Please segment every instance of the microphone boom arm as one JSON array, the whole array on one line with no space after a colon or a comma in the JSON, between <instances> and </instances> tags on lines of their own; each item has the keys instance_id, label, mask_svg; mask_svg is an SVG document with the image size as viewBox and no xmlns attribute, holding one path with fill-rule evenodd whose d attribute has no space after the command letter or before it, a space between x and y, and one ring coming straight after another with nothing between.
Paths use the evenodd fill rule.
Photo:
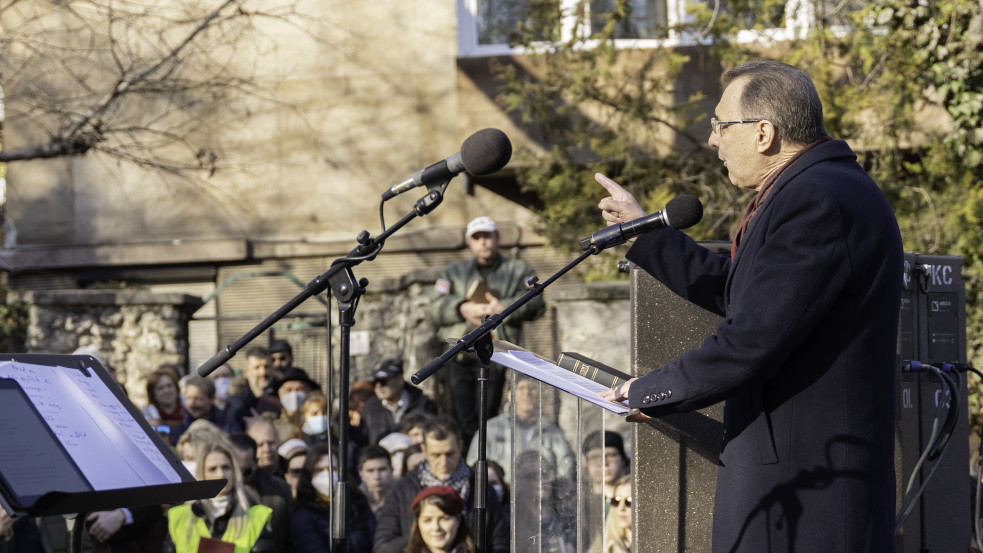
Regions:
<instances>
[{"instance_id":1,"label":"microphone boom arm","mask_svg":"<svg viewBox=\"0 0 983 553\"><path fill-rule=\"evenodd\" d=\"M386 239L418 216L427 215L443 201L443 190L438 187L432 187L426 195L416 202L414 209L374 238L369 237L367 232L363 231L356 240L360 243L347 256L334 260L328 270L311 280L302 291L234 342L224 347L198 368L197 372L201 377L206 377L232 358L240 350L309 298L325 291L331 283L332 277L341 271L348 269L364 261L374 259L381 251ZM447 185L449 179L442 184Z\"/></svg>"},{"instance_id":2,"label":"microphone boom arm","mask_svg":"<svg viewBox=\"0 0 983 553\"><path fill-rule=\"evenodd\" d=\"M603 248L591 247L542 283L538 283L536 277L531 277L526 283L529 290L499 313L485 318L481 325L458 340L448 351L432 360L411 376L411 381L414 385L418 385L431 376L450 360L462 351L470 349L479 341L501 325L506 318L535 297L542 294L545 288L565 274L578 264L591 255L599 253Z\"/></svg>"}]
</instances>

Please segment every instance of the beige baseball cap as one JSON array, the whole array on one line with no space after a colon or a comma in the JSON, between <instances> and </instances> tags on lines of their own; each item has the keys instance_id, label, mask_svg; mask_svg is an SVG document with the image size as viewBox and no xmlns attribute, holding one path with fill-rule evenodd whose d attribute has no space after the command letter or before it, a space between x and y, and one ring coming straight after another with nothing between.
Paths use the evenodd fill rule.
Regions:
<instances>
[{"instance_id":1,"label":"beige baseball cap","mask_svg":"<svg viewBox=\"0 0 983 553\"><path fill-rule=\"evenodd\" d=\"M474 219L467 224L466 238L470 239L472 235L478 232L497 232L497 226L494 220L486 216L482 216Z\"/></svg>"}]
</instances>

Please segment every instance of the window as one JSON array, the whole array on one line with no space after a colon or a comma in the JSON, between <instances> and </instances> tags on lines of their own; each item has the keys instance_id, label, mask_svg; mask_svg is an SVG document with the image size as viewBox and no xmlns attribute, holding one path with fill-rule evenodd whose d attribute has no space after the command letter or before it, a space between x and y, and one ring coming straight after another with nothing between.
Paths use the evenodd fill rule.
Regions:
<instances>
[{"instance_id":1,"label":"window","mask_svg":"<svg viewBox=\"0 0 983 553\"><path fill-rule=\"evenodd\" d=\"M550 21L553 17L559 24L559 37L536 37L545 43L554 40L569 40L576 33L587 39L602 29L606 20L604 16L614 10L616 0L458 0L458 31L459 55L464 57L520 53L522 49L509 46L516 41L518 30L537 21ZM685 4L700 0L629 0L628 17L615 28L615 37L627 40L679 40L679 36L668 29L690 19L685 10ZM584 24L578 28L578 16L582 12Z\"/></svg>"},{"instance_id":2,"label":"window","mask_svg":"<svg viewBox=\"0 0 983 553\"><path fill-rule=\"evenodd\" d=\"M745 8L742 12L732 13L728 0L628 0L627 15L614 30L614 36L626 47L644 48L658 45L678 45L693 44L703 40L698 30L686 32L679 31L680 26L695 21L689 10L699 8L728 14L736 18L744 28L733 37L738 43L765 40L788 40L813 27L819 19L836 29L845 30L848 22L846 15L862 6L862 0L795 0L767 9ZM529 27L535 21L555 21L559 30L556 37L535 37L545 43L570 39L578 34L587 40L602 29L617 0L457 0L459 56L470 57L522 53L523 49L509 45L515 43L520 29Z\"/></svg>"}]
</instances>

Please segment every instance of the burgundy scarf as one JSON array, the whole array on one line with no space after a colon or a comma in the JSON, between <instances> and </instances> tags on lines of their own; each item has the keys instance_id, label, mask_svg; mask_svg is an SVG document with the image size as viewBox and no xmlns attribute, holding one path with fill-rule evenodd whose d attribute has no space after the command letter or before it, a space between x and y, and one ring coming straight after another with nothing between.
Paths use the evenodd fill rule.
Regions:
<instances>
[{"instance_id":1,"label":"burgundy scarf","mask_svg":"<svg viewBox=\"0 0 983 553\"><path fill-rule=\"evenodd\" d=\"M825 136L804 147L793 155L780 169L769 176L766 181L746 207L745 212L732 242L731 253L731 260L735 258L737 249L744 233L757 212L769 196L774 184L785 170L791 166L806 153L815 147L832 139L831 137Z\"/></svg>"}]
</instances>

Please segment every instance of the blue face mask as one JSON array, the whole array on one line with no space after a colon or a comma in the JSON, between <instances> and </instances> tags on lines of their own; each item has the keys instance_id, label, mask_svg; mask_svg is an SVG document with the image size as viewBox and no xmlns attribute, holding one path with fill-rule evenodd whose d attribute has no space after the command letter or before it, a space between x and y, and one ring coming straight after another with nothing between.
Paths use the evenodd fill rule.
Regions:
<instances>
[{"instance_id":1,"label":"blue face mask","mask_svg":"<svg viewBox=\"0 0 983 553\"><path fill-rule=\"evenodd\" d=\"M307 396L306 393L298 391L294 391L284 394L280 399L281 405L286 412L291 415L296 412L303 403Z\"/></svg>"},{"instance_id":2,"label":"blue face mask","mask_svg":"<svg viewBox=\"0 0 983 553\"><path fill-rule=\"evenodd\" d=\"M230 394L231 377L218 377L214 382L216 391L215 394L216 399L224 401L228 399Z\"/></svg>"},{"instance_id":3,"label":"blue face mask","mask_svg":"<svg viewBox=\"0 0 983 553\"><path fill-rule=\"evenodd\" d=\"M312 417L307 417L303 426L303 432L312 436L317 436L326 433L328 428L328 423L327 416L316 416Z\"/></svg>"}]
</instances>

